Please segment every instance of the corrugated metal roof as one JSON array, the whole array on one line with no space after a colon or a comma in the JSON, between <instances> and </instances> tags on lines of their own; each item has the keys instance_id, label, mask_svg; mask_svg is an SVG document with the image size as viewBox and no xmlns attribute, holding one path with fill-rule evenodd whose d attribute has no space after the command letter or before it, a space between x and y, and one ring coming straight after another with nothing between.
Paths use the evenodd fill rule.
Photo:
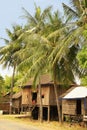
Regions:
<instances>
[{"instance_id":1,"label":"corrugated metal roof","mask_svg":"<svg viewBox=\"0 0 87 130\"><path fill-rule=\"evenodd\" d=\"M74 99L83 98L87 97L87 87L79 86L81 87L77 87L73 89L73 90L63 97L63 99Z\"/></svg>"}]
</instances>

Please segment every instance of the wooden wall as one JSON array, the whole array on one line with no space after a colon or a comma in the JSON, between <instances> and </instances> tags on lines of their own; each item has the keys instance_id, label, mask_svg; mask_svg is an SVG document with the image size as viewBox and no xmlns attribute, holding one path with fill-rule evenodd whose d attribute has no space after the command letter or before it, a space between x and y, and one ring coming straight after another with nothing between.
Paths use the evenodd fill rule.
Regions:
<instances>
[{"instance_id":1,"label":"wooden wall","mask_svg":"<svg viewBox=\"0 0 87 130\"><path fill-rule=\"evenodd\" d=\"M53 84L45 84L47 85L43 85L41 86L42 96L42 102L43 106L49 106L47 105L55 106L56 104L56 99L55 95L54 88ZM22 105L32 105L32 88L30 87L25 87L24 89L23 87L22 94ZM57 90L58 96L59 96L65 92L66 90L66 88L58 87L57 86ZM37 92L37 105L40 105L39 92Z\"/></svg>"},{"instance_id":2,"label":"wooden wall","mask_svg":"<svg viewBox=\"0 0 87 130\"><path fill-rule=\"evenodd\" d=\"M10 95L9 94L3 97L0 97L0 110L3 110L3 113L7 113L5 114L9 113L10 107Z\"/></svg>"},{"instance_id":3,"label":"wooden wall","mask_svg":"<svg viewBox=\"0 0 87 130\"><path fill-rule=\"evenodd\" d=\"M4 113L9 113L10 107L10 103L5 103L7 102L3 103L0 103L0 110L3 110Z\"/></svg>"},{"instance_id":4,"label":"wooden wall","mask_svg":"<svg viewBox=\"0 0 87 130\"><path fill-rule=\"evenodd\" d=\"M76 101L74 100L62 100L62 114L64 114L75 115L76 113Z\"/></svg>"},{"instance_id":5,"label":"wooden wall","mask_svg":"<svg viewBox=\"0 0 87 130\"><path fill-rule=\"evenodd\" d=\"M86 102L85 106L86 104L85 108L85 112L84 112L86 116L87 114L87 96L86 98Z\"/></svg>"},{"instance_id":6,"label":"wooden wall","mask_svg":"<svg viewBox=\"0 0 87 130\"><path fill-rule=\"evenodd\" d=\"M49 100L49 104L52 105L56 105L56 101L54 89L54 86L50 86L50 91Z\"/></svg>"},{"instance_id":7,"label":"wooden wall","mask_svg":"<svg viewBox=\"0 0 87 130\"><path fill-rule=\"evenodd\" d=\"M76 100L75 99L73 100L62 100L62 114L76 115L77 114L76 111ZM87 98L86 101L86 110L84 104L84 99L81 99L81 115L85 115L87 111Z\"/></svg>"},{"instance_id":8,"label":"wooden wall","mask_svg":"<svg viewBox=\"0 0 87 130\"><path fill-rule=\"evenodd\" d=\"M82 100L82 113L83 115L87 115L87 98L83 99Z\"/></svg>"},{"instance_id":9,"label":"wooden wall","mask_svg":"<svg viewBox=\"0 0 87 130\"><path fill-rule=\"evenodd\" d=\"M50 87L50 94L49 99L50 105L56 105L56 99L54 90L54 86L52 84ZM61 86L57 86L57 93L59 98L60 96L61 95L66 92L66 90L69 88L65 88Z\"/></svg>"},{"instance_id":10,"label":"wooden wall","mask_svg":"<svg viewBox=\"0 0 87 130\"><path fill-rule=\"evenodd\" d=\"M14 99L12 100L12 104L13 108L21 108L21 96L20 98Z\"/></svg>"},{"instance_id":11,"label":"wooden wall","mask_svg":"<svg viewBox=\"0 0 87 130\"><path fill-rule=\"evenodd\" d=\"M31 105L32 103L32 91L30 87L26 87L28 88L23 88L22 91L22 105Z\"/></svg>"},{"instance_id":12,"label":"wooden wall","mask_svg":"<svg viewBox=\"0 0 87 130\"><path fill-rule=\"evenodd\" d=\"M41 87L42 99L42 105L49 105L49 99L50 87L46 85L47 86L43 86ZM39 93L37 93L37 105L40 105L40 102Z\"/></svg>"}]
</instances>

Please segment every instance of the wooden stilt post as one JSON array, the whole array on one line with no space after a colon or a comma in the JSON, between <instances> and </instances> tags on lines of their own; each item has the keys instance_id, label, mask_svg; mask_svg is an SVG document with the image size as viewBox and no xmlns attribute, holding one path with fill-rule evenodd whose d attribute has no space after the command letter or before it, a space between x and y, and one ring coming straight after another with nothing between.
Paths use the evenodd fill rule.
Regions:
<instances>
[{"instance_id":1,"label":"wooden stilt post","mask_svg":"<svg viewBox=\"0 0 87 130\"><path fill-rule=\"evenodd\" d=\"M23 113L23 106L21 104L21 113Z\"/></svg>"},{"instance_id":2,"label":"wooden stilt post","mask_svg":"<svg viewBox=\"0 0 87 130\"><path fill-rule=\"evenodd\" d=\"M50 104L48 107L48 123L50 120Z\"/></svg>"}]
</instances>

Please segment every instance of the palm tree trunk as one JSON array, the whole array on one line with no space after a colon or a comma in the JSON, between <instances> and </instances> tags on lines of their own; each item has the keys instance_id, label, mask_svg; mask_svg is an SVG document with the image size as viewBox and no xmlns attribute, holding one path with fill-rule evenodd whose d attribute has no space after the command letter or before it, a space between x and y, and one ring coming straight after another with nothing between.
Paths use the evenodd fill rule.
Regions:
<instances>
[{"instance_id":1,"label":"palm tree trunk","mask_svg":"<svg viewBox=\"0 0 87 130\"><path fill-rule=\"evenodd\" d=\"M62 122L61 116L60 105L58 97L57 86L55 82L54 83L54 90L56 99L57 107L58 116L59 122Z\"/></svg>"},{"instance_id":2,"label":"palm tree trunk","mask_svg":"<svg viewBox=\"0 0 87 130\"><path fill-rule=\"evenodd\" d=\"M40 105L39 110L40 108L40 114L39 112L40 115L39 116L41 124L43 121L43 114L42 101L42 97L41 88L40 77L39 79L39 86L38 84L39 91L39 95Z\"/></svg>"},{"instance_id":3,"label":"palm tree trunk","mask_svg":"<svg viewBox=\"0 0 87 130\"><path fill-rule=\"evenodd\" d=\"M12 97L13 93L14 81L15 69L16 67L14 66L13 68L13 72L11 82L11 86L10 99L10 114L12 114Z\"/></svg>"}]
</instances>

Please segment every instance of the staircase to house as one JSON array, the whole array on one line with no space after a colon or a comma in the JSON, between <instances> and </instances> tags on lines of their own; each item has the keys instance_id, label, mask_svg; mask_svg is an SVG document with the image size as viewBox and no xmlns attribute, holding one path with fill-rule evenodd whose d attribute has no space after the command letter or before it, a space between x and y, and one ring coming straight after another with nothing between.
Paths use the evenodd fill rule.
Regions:
<instances>
[{"instance_id":1,"label":"staircase to house","mask_svg":"<svg viewBox=\"0 0 87 130\"><path fill-rule=\"evenodd\" d=\"M35 108L37 105L35 104L31 105L33 106L29 106L28 110L26 111L26 115L29 115L27 116L32 117L32 113Z\"/></svg>"}]
</instances>

